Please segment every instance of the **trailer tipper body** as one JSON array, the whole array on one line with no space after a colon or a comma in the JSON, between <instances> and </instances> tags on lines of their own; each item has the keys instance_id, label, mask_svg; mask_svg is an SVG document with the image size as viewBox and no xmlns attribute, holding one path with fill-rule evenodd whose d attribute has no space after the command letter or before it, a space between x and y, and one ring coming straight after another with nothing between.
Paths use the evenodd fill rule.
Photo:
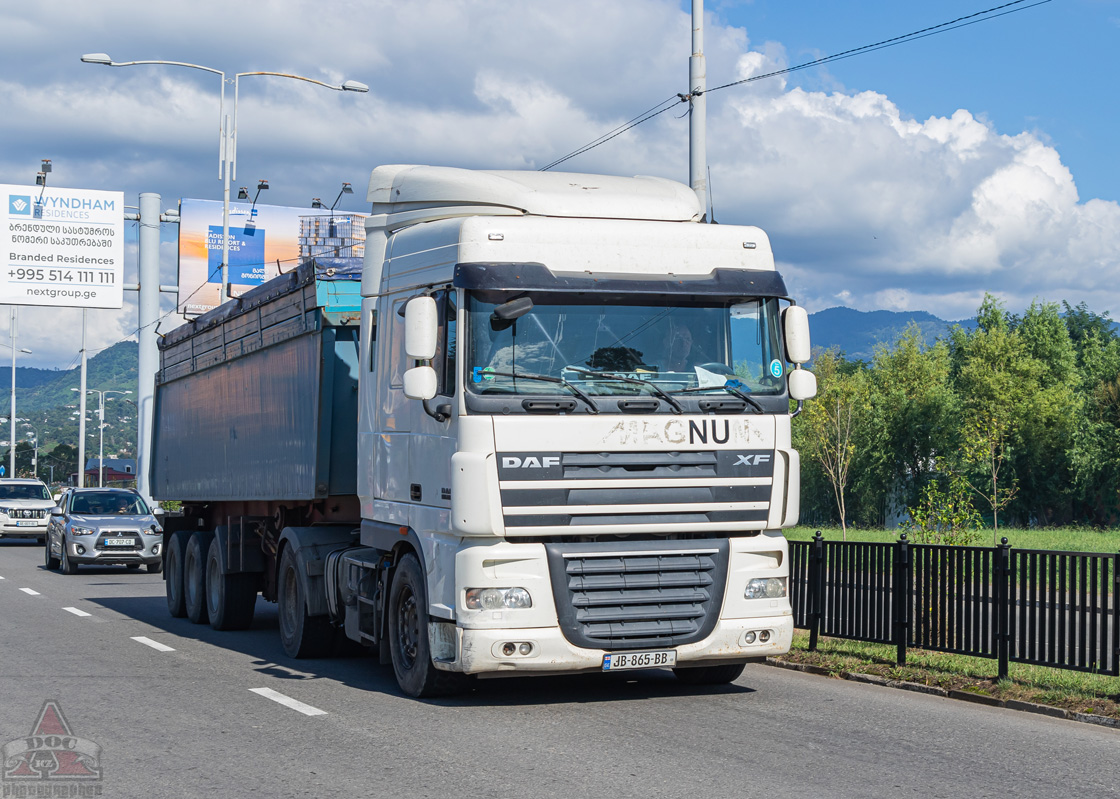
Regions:
<instances>
[{"instance_id":1,"label":"trailer tipper body","mask_svg":"<svg viewBox=\"0 0 1120 799\"><path fill-rule=\"evenodd\" d=\"M789 299L764 232L752 227L702 224L695 195L685 186L661 179L386 166L372 171L365 257L360 273L341 262L308 263L170 333L161 346L152 470L153 495L183 502L183 518L164 548L170 612L226 630L248 626L258 592L279 603L281 640L290 656L323 655L342 635L367 646L392 665L402 691L418 696L455 690L469 677L667 667L688 682L730 682L748 661L787 651L792 636L788 551L781 529L798 521L799 459L790 442L791 404L814 393L805 313Z\"/></svg>"}]
</instances>

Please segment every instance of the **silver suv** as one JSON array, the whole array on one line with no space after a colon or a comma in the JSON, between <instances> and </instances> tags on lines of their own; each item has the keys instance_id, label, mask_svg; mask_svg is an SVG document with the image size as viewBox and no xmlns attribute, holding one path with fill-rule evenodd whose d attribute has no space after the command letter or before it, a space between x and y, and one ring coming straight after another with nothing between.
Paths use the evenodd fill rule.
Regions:
<instances>
[{"instance_id":1,"label":"silver suv","mask_svg":"<svg viewBox=\"0 0 1120 799\"><path fill-rule=\"evenodd\" d=\"M162 526L142 497L133 490L109 488L74 488L65 492L58 507L53 509L47 531L45 550L45 567L51 570L61 568L67 574L75 574L79 564L123 564L133 569L146 564L148 571L155 573L162 570Z\"/></svg>"},{"instance_id":2,"label":"silver suv","mask_svg":"<svg viewBox=\"0 0 1120 799\"><path fill-rule=\"evenodd\" d=\"M42 481L35 479L25 479L9 478L0 480L0 536L45 538L51 509L55 504L47 487Z\"/></svg>"}]
</instances>

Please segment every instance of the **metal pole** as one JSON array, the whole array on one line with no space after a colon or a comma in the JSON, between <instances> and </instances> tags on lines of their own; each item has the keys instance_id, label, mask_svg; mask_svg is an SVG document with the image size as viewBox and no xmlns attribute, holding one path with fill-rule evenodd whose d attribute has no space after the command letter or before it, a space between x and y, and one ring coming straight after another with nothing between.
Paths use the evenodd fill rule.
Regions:
<instances>
[{"instance_id":1,"label":"metal pole","mask_svg":"<svg viewBox=\"0 0 1120 799\"><path fill-rule=\"evenodd\" d=\"M708 199L706 141L706 65L703 53L703 0L692 0L692 54L689 60L690 144L689 181L700 202L702 214L706 220L708 216Z\"/></svg>"},{"instance_id":2,"label":"metal pole","mask_svg":"<svg viewBox=\"0 0 1120 799\"><path fill-rule=\"evenodd\" d=\"M98 488L104 487L103 474L103 445L105 420L104 405L104 391L98 391L99 397L99 478Z\"/></svg>"},{"instance_id":3,"label":"metal pole","mask_svg":"<svg viewBox=\"0 0 1120 799\"><path fill-rule=\"evenodd\" d=\"M10 330L12 354L11 375L10 420L10 477L16 478L15 456L16 438L16 397L15 393L16 387L16 331L17 309L13 305L10 310Z\"/></svg>"},{"instance_id":4,"label":"metal pole","mask_svg":"<svg viewBox=\"0 0 1120 799\"><path fill-rule=\"evenodd\" d=\"M137 418L137 489L147 502L151 502L149 479L149 466L153 425L154 389L155 374L158 369L158 348L155 328L159 320L160 292L159 280L160 214L161 196L154 193L140 193L139 267L139 342Z\"/></svg>"},{"instance_id":5,"label":"metal pole","mask_svg":"<svg viewBox=\"0 0 1120 799\"><path fill-rule=\"evenodd\" d=\"M78 487L84 487L85 469L86 407L87 385L86 327L87 317L87 309L83 308L82 313L82 333L80 379L79 432L79 458Z\"/></svg>"},{"instance_id":6,"label":"metal pole","mask_svg":"<svg viewBox=\"0 0 1120 799\"><path fill-rule=\"evenodd\" d=\"M217 305L224 303L227 297L228 291L229 271L228 267L229 255L229 224L230 202L230 189L232 162L232 145L230 137L230 120L229 115L225 115L223 122L224 130L223 135L225 158L223 172L223 230L221 278L220 294Z\"/></svg>"}]
</instances>

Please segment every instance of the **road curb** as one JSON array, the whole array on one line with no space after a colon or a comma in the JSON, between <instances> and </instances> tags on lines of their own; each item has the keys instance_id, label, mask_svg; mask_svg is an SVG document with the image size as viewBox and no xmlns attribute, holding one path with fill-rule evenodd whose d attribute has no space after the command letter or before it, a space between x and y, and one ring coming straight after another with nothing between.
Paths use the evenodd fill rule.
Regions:
<instances>
[{"instance_id":1,"label":"road curb","mask_svg":"<svg viewBox=\"0 0 1120 799\"><path fill-rule=\"evenodd\" d=\"M1060 708L1014 699L1004 700L978 693L954 689L950 690L924 684L890 679L875 675L853 672L834 672L828 669L810 664L794 663L768 657L765 662L771 666L820 676L833 677L850 681L915 692L988 706L1038 714L1056 718L1098 725L1120 730L1120 719L1096 714L1075 712Z\"/></svg>"}]
</instances>

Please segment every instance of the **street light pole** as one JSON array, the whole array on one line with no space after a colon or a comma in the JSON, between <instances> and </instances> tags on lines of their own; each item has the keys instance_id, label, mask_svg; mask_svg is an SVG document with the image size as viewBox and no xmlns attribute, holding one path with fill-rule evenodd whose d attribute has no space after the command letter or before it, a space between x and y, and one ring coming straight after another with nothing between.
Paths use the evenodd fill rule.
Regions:
<instances>
[{"instance_id":1,"label":"street light pole","mask_svg":"<svg viewBox=\"0 0 1120 799\"><path fill-rule=\"evenodd\" d=\"M154 60L115 62L105 53L92 53L81 56L81 62L117 67L140 65L157 65L178 66L200 70L219 75L221 80L220 109L220 149L219 176L223 182L223 224L221 282L218 306L229 298L229 237L230 185L231 179L236 179L236 140L237 110L240 77L252 76L273 76L303 81L334 90L365 93L369 91L368 86L357 81L349 80L337 85L293 74L268 71L257 71L237 73L233 76L234 102L232 126L224 108L225 87L227 82L226 73L213 68L185 62Z\"/></svg>"},{"instance_id":2,"label":"street light pole","mask_svg":"<svg viewBox=\"0 0 1120 799\"><path fill-rule=\"evenodd\" d=\"M105 407L105 395L115 393L124 395L131 394L132 390L105 390L87 389L87 393L92 394L97 394L99 398L99 408L98 412L99 424L99 487L104 487L104 465L103 467L104 453L103 445L104 441L105 415L104 409ZM80 464L81 473L84 477L84 464ZM84 425L84 413L82 413L82 421ZM72 389L72 391L79 391L79 389Z\"/></svg>"},{"instance_id":3,"label":"street light pole","mask_svg":"<svg viewBox=\"0 0 1120 799\"><path fill-rule=\"evenodd\" d=\"M17 309L14 305L10 309L10 331L12 356L11 369L10 424L10 461L9 465L10 477L16 477L15 460L15 440L16 432L15 428L16 418L16 357L17 353L16 340ZM26 354L32 354L31 350L25 348L17 350Z\"/></svg>"}]
</instances>

